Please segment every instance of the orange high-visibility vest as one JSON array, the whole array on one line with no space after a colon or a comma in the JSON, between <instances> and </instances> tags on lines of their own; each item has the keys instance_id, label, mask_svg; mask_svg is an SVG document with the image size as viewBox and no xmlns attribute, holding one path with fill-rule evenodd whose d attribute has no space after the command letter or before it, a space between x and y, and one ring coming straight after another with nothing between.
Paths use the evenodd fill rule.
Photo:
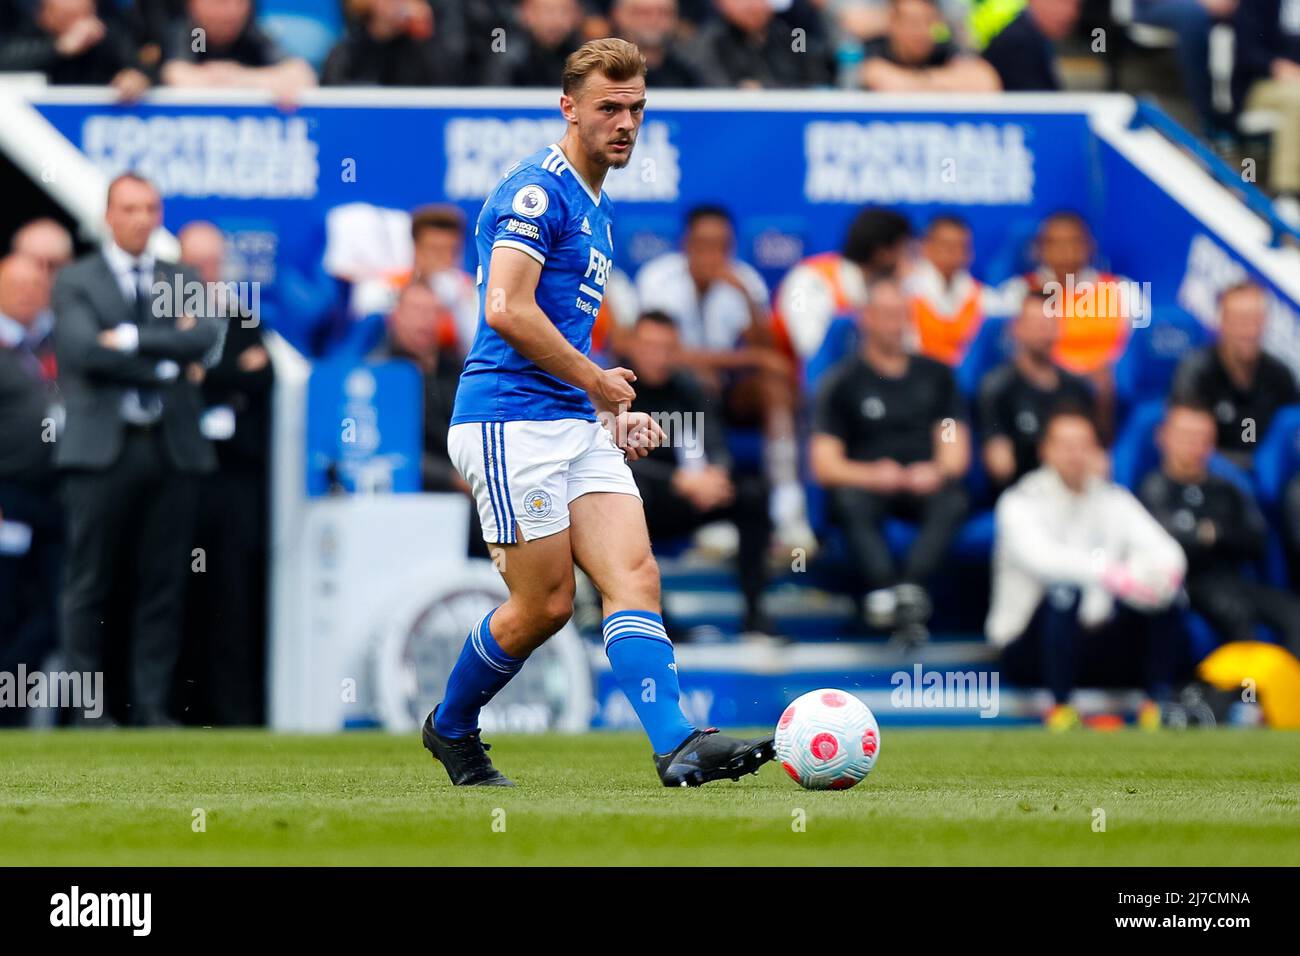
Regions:
<instances>
[{"instance_id":1,"label":"orange high-visibility vest","mask_svg":"<svg viewBox=\"0 0 1300 956\"><path fill-rule=\"evenodd\" d=\"M1095 279L1076 287L1072 306L1064 302L1059 327L1059 338L1054 354L1056 363L1076 374L1087 375L1111 364L1119 358L1127 341L1129 318L1119 304L1118 276L1108 273L1098 273ZM1029 275L1028 280L1031 288L1042 288L1042 279L1036 275Z\"/></svg>"},{"instance_id":2,"label":"orange high-visibility vest","mask_svg":"<svg viewBox=\"0 0 1300 956\"><path fill-rule=\"evenodd\" d=\"M798 263L795 268L802 266L811 269L823 279L831 293L835 314L849 311L855 306L848 299L841 280L841 265L842 255L838 252L830 251L811 256ZM772 330L775 343L778 348L792 358L798 358L787 325L780 311L778 295L771 319Z\"/></svg>"},{"instance_id":3,"label":"orange high-visibility vest","mask_svg":"<svg viewBox=\"0 0 1300 956\"><path fill-rule=\"evenodd\" d=\"M982 321L981 296L982 288L980 283L976 281L967 297L963 300L954 314L942 314L926 297L918 295L911 298L911 312L917 337L919 353L951 366L958 364L964 355L966 348Z\"/></svg>"}]
</instances>

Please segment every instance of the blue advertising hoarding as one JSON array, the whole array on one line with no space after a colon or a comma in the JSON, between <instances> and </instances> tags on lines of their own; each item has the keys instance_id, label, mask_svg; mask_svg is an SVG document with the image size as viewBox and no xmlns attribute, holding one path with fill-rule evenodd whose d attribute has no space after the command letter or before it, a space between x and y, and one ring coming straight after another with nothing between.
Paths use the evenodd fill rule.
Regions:
<instances>
[{"instance_id":1,"label":"blue advertising hoarding","mask_svg":"<svg viewBox=\"0 0 1300 956\"><path fill-rule=\"evenodd\" d=\"M850 218L865 205L895 207L921 227L938 212L956 212L973 224L976 277L994 284L1026 268L1028 248L1038 221L1053 210L1072 209L1085 215L1099 239L1100 266L1149 284L1154 305L1178 303L1206 322L1213 318L1196 299L1197 270L1242 268L1244 258L1095 131L1097 104L1112 108L1124 97L1033 96L914 98L820 92L746 94L652 90L638 147L628 168L611 173L605 187L615 202L615 265L632 275L644 261L676 245L685 211L698 203L722 203L736 217L740 256L756 266L772 287L799 258L839 246ZM406 211L429 202L456 202L472 222L486 194L509 164L563 135L557 94L542 91L442 90L438 91L320 91L291 113L251 100L240 105L162 94L132 107L51 94L33 99L40 113L107 175L134 168L158 182L165 198L165 223L174 230L196 218L212 219L230 235L240 278L262 281L265 319L303 350L316 352L312 330L343 301L339 286L322 268L328 212L353 202ZM1295 298L1273 285L1281 320L1272 323L1273 349L1300 366L1300 322ZM473 273L473 244L467 242L465 266Z\"/></svg>"},{"instance_id":2,"label":"blue advertising hoarding","mask_svg":"<svg viewBox=\"0 0 1300 956\"><path fill-rule=\"evenodd\" d=\"M977 271L998 280L1018 268L1025 224L1063 206L1094 216L1099 209L1087 116L1083 113L989 113L654 107L653 96L635 155L626 169L612 172L605 187L615 202L616 265L632 275L645 260L676 245L685 211L698 203L723 203L736 217L741 256L757 266L771 285L801 257L839 246L851 217L866 204L899 207L921 225L938 211L958 211L972 222L977 240ZM325 216L330 209L358 201L405 211L428 202L453 201L472 219L503 170L523 156L563 136L564 124L555 105L506 105L528 97L511 96L491 105L306 105L292 114L258 105L35 103L41 113L107 175L134 169L159 183L164 197L166 226L174 230L196 218L213 220L229 234L245 277L266 283L267 316L294 340L296 287L316 275L325 246Z\"/></svg>"}]
</instances>

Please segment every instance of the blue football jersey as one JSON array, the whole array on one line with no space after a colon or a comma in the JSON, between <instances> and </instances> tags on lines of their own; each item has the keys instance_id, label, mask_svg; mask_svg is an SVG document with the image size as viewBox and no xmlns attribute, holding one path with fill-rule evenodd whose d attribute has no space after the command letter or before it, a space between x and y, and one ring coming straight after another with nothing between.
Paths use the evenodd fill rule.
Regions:
<instances>
[{"instance_id":1,"label":"blue football jersey","mask_svg":"<svg viewBox=\"0 0 1300 956\"><path fill-rule=\"evenodd\" d=\"M486 285L492 251L499 246L514 249L534 258L542 267L535 295L537 304L570 344L586 355L590 350L592 328L601 304L613 258L611 199L606 195L596 196L568 163L558 145L552 144L511 167L485 202L475 227L478 268L479 315L475 338L465 362L455 400L452 425L465 422L577 419L595 420L594 408L585 392L554 377L515 351L484 319L493 297Z\"/></svg>"}]
</instances>

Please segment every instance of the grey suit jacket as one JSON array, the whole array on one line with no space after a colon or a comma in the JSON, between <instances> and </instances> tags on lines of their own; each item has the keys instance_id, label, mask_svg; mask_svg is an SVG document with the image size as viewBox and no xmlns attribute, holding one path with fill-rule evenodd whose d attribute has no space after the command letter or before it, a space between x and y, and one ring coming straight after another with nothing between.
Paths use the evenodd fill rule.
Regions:
<instances>
[{"instance_id":1,"label":"grey suit jacket","mask_svg":"<svg viewBox=\"0 0 1300 956\"><path fill-rule=\"evenodd\" d=\"M225 320L200 316L194 328L177 330L174 318L155 318L140 324L138 348L133 354L106 348L97 342L98 333L124 323L136 324L139 320L135 304L128 302L102 253L97 250L61 270L52 292L52 307L56 318L54 334L59 386L66 405L66 425L56 444L55 463L62 469L104 470L120 456L125 426L120 410L127 389L144 386L159 391L164 408L158 425L171 463L179 471L201 473L215 469L215 453L198 426L203 407L200 389L188 381L183 370L188 363L214 364L224 338ZM178 272L186 282L195 279L176 263L155 261L154 281L172 284ZM156 365L167 358L182 366L181 376L170 382L161 380Z\"/></svg>"}]
</instances>

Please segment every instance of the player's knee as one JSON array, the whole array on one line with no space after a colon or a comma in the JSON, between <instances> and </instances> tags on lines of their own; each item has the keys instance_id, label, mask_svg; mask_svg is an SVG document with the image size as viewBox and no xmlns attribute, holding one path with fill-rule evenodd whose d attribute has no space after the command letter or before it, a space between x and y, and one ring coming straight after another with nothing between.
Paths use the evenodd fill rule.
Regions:
<instances>
[{"instance_id":1,"label":"player's knee","mask_svg":"<svg viewBox=\"0 0 1300 956\"><path fill-rule=\"evenodd\" d=\"M572 591L559 591L548 596L539 609L537 619L538 628L549 636L559 631L571 619L574 608L574 596Z\"/></svg>"}]
</instances>

